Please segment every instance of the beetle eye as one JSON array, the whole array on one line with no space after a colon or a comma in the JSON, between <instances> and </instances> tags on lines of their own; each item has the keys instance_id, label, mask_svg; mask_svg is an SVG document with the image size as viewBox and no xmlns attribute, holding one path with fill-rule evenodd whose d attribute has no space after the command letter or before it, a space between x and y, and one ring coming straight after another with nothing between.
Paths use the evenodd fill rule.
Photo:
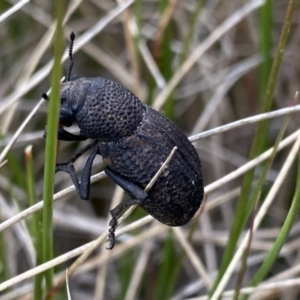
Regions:
<instances>
[{"instance_id":1,"label":"beetle eye","mask_svg":"<svg viewBox=\"0 0 300 300\"><path fill-rule=\"evenodd\" d=\"M74 120L74 118L72 112L68 110L62 108L60 111L59 124L64 126L69 127L73 124Z\"/></svg>"},{"instance_id":2,"label":"beetle eye","mask_svg":"<svg viewBox=\"0 0 300 300\"><path fill-rule=\"evenodd\" d=\"M72 112L75 113L77 112L78 106L77 104L73 104L71 108Z\"/></svg>"}]
</instances>

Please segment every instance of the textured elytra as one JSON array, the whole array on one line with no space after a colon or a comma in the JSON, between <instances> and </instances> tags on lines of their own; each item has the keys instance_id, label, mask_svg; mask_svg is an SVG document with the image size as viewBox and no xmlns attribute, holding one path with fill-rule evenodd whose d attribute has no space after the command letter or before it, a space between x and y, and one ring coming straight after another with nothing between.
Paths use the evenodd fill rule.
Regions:
<instances>
[{"instance_id":1,"label":"textured elytra","mask_svg":"<svg viewBox=\"0 0 300 300\"><path fill-rule=\"evenodd\" d=\"M156 219L165 224L171 226L180 226L186 224L194 215L201 203L203 196L203 188L200 161L194 148L183 133L179 130L177 126L163 116L158 112L147 106L143 120L141 124L132 136L127 137L115 142L103 143L99 145L99 152L106 160L108 156L112 163L107 167L144 189L171 152L174 146L178 148L168 166L155 183L148 193L149 198L140 206Z\"/></svg>"},{"instance_id":2,"label":"textured elytra","mask_svg":"<svg viewBox=\"0 0 300 300\"><path fill-rule=\"evenodd\" d=\"M82 137L98 140L97 153L103 156L103 162L107 165L106 170L112 171L116 180L126 181L136 186L141 190L144 189L169 155L174 146L178 148L167 167L157 180L148 193L147 199L139 202L140 206L156 219L169 226L180 226L186 224L194 215L201 203L203 196L203 186L200 162L199 158L193 146L179 128L160 113L145 105L134 95L126 89L113 81L101 78L80 78L62 84L60 120L61 125L70 126L72 120L77 123ZM85 168L86 172L85 179L89 178L91 164L88 168ZM89 194L83 188L84 197ZM63 166L58 170L66 170Z\"/></svg>"}]
</instances>

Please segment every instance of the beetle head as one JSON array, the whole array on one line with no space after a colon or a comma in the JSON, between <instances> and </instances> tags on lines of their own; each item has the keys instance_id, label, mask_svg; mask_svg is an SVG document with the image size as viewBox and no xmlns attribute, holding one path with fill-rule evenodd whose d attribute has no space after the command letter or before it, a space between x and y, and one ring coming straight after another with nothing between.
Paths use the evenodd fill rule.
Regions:
<instances>
[{"instance_id":1,"label":"beetle head","mask_svg":"<svg viewBox=\"0 0 300 300\"><path fill-rule=\"evenodd\" d=\"M76 120L76 116L83 106L85 102L86 98L87 92L90 86L90 82L84 78L79 78L77 79L62 83L61 90L61 103L59 120L59 124L63 126L70 127Z\"/></svg>"},{"instance_id":2,"label":"beetle head","mask_svg":"<svg viewBox=\"0 0 300 300\"><path fill-rule=\"evenodd\" d=\"M70 127L73 123L74 121L77 108L77 107L76 103L72 103L66 96L62 94L61 100L61 104L59 120L59 124L63 126Z\"/></svg>"},{"instance_id":3,"label":"beetle head","mask_svg":"<svg viewBox=\"0 0 300 300\"><path fill-rule=\"evenodd\" d=\"M74 75L71 75L72 70L73 66L73 48L75 37L74 31L70 34L69 57L69 62L67 74L65 81L62 85L61 92L61 104L59 121L59 125L69 127L72 125L75 120L76 114L78 107L78 99L74 99L72 93L72 84L68 84L78 79L78 76ZM49 99L47 94L44 93L42 96L45 100Z\"/></svg>"}]
</instances>

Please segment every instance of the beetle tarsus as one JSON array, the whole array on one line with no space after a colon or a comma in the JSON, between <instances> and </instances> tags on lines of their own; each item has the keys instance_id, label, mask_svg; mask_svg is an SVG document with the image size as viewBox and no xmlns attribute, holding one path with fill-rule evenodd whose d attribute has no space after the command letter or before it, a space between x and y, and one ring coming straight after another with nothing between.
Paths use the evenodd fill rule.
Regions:
<instances>
[{"instance_id":1,"label":"beetle tarsus","mask_svg":"<svg viewBox=\"0 0 300 300\"><path fill-rule=\"evenodd\" d=\"M76 189L80 197L84 200L88 200L89 198L90 179L92 166L93 162L95 158L98 153L98 149L94 150L90 155L84 167L83 171L81 175L81 182L79 182L78 178L77 178L74 166L74 162L84 153L95 145L96 143L94 140L93 142L87 145L83 148L77 153L68 161L66 163L58 164L56 166L55 172L63 171L69 174Z\"/></svg>"},{"instance_id":2,"label":"beetle tarsus","mask_svg":"<svg viewBox=\"0 0 300 300\"><path fill-rule=\"evenodd\" d=\"M115 209L110 210L111 219L109 223L110 228L109 228L108 232L109 232L108 238L110 243L109 242L109 246L105 249L110 250L111 250L114 248L115 242L115 230L118 223L117 220L118 215L122 212L124 204L122 204L126 202L127 201L123 202L122 202L114 208Z\"/></svg>"},{"instance_id":3,"label":"beetle tarsus","mask_svg":"<svg viewBox=\"0 0 300 300\"><path fill-rule=\"evenodd\" d=\"M138 205L142 204L145 200L146 199L137 199L131 198L129 199L124 201L120 203L114 208L111 210L110 211L111 219L109 223L110 228L109 228L108 232L109 232L108 238L110 242L110 244L108 248L106 249L110 250L114 247L115 241L115 230L118 224L118 222L117 220L119 216L124 209L134 205Z\"/></svg>"},{"instance_id":4,"label":"beetle tarsus","mask_svg":"<svg viewBox=\"0 0 300 300\"><path fill-rule=\"evenodd\" d=\"M108 247L105 248L108 250L112 250L114 248L115 242L115 233L114 235L115 228L110 228L110 230L114 231L109 233L111 234L108 235L109 242L110 242Z\"/></svg>"}]
</instances>

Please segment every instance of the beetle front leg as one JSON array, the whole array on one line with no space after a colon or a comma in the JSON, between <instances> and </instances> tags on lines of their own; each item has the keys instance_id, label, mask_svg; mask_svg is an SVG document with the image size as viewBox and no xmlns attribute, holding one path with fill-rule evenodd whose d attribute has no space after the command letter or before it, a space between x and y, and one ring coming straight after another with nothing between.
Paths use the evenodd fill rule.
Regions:
<instances>
[{"instance_id":1,"label":"beetle front leg","mask_svg":"<svg viewBox=\"0 0 300 300\"><path fill-rule=\"evenodd\" d=\"M109 229L109 236L108 236L110 244L107 248L109 250L113 249L115 242L115 230L117 225L117 221L118 217L124 209L134 205L140 205L148 198L148 194L141 188L135 184L129 181L123 177L117 174L108 168L106 167L105 172L113 181L127 192L131 197L130 199L123 201L110 211L111 216L112 218L109 224L110 228Z\"/></svg>"},{"instance_id":2,"label":"beetle front leg","mask_svg":"<svg viewBox=\"0 0 300 300\"><path fill-rule=\"evenodd\" d=\"M57 164L56 167L61 166L59 165L64 165L73 163L82 155L90 149L94 147L98 142L98 140L93 140L93 141L85 146L76 153L66 162L61 164ZM56 172L60 171L61 170L56 170Z\"/></svg>"},{"instance_id":3,"label":"beetle front leg","mask_svg":"<svg viewBox=\"0 0 300 300\"><path fill-rule=\"evenodd\" d=\"M81 199L86 200L88 200L89 196L90 188L90 179L93 162L95 158L98 153L98 149L95 149L91 154L86 162L86 163L83 169L81 177L81 181L79 182L78 178L77 178L73 162L81 155L93 146L95 145L95 141L92 141L94 142L87 145L87 146L80 150L86 150L84 151L80 151L73 156L69 161L65 163L59 164L56 167L56 172L63 171L69 174L76 189Z\"/></svg>"}]
</instances>

